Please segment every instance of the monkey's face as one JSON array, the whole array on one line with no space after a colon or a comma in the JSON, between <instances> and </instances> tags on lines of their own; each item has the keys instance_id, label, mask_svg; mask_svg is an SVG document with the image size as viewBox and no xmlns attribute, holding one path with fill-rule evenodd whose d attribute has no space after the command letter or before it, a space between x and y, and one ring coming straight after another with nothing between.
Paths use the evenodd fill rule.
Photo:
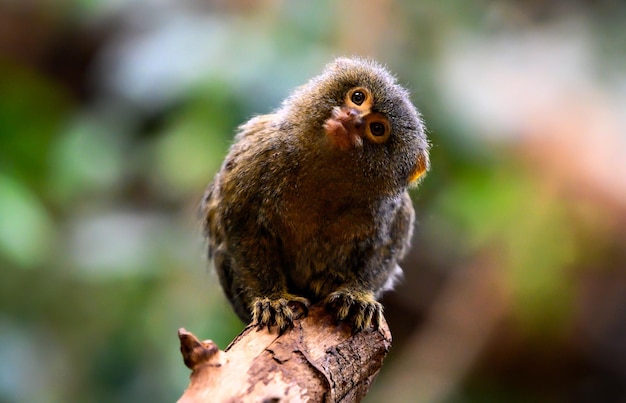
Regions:
<instances>
[{"instance_id":1,"label":"monkey's face","mask_svg":"<svg viewBox=\"0 0 626 403\"><path fill-rule=\"evenodd\" d=\"M319 92L315 94L326 101L317 105L328 108L322 126L322 132L330 147L353 156L367 164L366 174L375 174L389 170L393 171L395 180L407 184L415 183L427 170L429 166L428 144L419 114L411 102L407 91L396 83L395 79L382 67L374 63L358 59L339 59L327 66L324 73L315 82L314 89Z\"/></svg>"},{"instance_id":2,"label":"monkey's face","mask_svg":"<svg viewBox=\"0 0 626 403\"><path fill-rule=\"evenodd\" d=\"M327 136L335 146L341 149L346 150L357 147L363 147L363 140L378 144L382 144L387 141L391 132L391 126L388 117L384 114L372 110L373 103L373 97L370 90L365 87L360 86L351 88L346 92L343 104L332 109L331 115L325 122L323 126Z\"/></svg>"}]
</instances>

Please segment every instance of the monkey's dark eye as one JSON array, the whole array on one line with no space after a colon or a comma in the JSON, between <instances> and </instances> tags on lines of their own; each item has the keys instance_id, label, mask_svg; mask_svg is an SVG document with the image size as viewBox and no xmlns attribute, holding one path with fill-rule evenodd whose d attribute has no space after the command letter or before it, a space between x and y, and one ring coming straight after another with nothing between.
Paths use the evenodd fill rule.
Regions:
<instances>
[{"instance_id":1,"label":"monkey's dark eye","mask_svg":"<svg viewBox=\"0 0 626 403\"><path fill-rule=\"evenodd\" d=\"M387 141L391 134L391 129L390 124L388 118L384 114L377 112L373 112L365 116L366 125L365 128L365 133L368 139L372 142L376 144L381 144Z\"/></svg>"},{"instance_id":2,"label":"monkey's dark eye","mask_svg":"<svg viewBox=\"0 0 626 403\"><path fill-rule=\"evenodd\" d=\"M355 91L351 96L351 100L354 104L359 105L361 105L365 100L365 94L361 91Z\"/></svg>"},{"instance_id":3,"label":"monkey's dark eye","mask_svg":"<svg viewBox=\"0 0 626 403\"><path fill-rule=\"evenodd\" d=\"M385 135L385 125L379 122L373 122L369 124L370 131L373 136L380 137Z\"/></svg>"}]
</instances>

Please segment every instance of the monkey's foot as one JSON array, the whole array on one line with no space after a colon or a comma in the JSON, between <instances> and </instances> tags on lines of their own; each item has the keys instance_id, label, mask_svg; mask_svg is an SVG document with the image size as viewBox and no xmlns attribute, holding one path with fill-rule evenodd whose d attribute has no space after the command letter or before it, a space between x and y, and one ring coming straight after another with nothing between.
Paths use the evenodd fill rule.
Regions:
<instances>
[{"instance_id":1,"label":"monkey's foot","mask_svg":"<svg viewBox=\"0 0 626 403\"><path fill-rule=\"evenodd\" d=\"M355 333L361 331L373 325L375 329L379 328L382 318L383 308L381 304L376 301L372 293L365 291L344 289L331 293L326 300L326 308L333 312L338 320L350 320L353 324Z\"/></svg>"},{"instance_id":2,"label":"monkey's foot","mask_svg":"<svg viewBox=\"0 0 626 403\"><path fill-rule=\"evenodd\" d=\"M293 327L293 320L298 318L307 314L310 303L308 299L290 294L282 294L279 298L259 297L254 299L251 305L252 311L252 324L260 329L266 327L270 330L271 326L277 326L281 334L287 329Z\"/></svg>"}]
</instances>

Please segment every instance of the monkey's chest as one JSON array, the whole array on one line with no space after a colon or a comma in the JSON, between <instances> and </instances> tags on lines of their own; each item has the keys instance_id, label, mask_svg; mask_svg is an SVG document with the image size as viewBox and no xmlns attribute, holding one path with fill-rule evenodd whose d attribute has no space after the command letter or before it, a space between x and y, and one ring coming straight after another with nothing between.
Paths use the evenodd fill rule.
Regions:
<instances>
[{"instance_id":1,"label":"monkey's chest","mask_svg":"<svg viewBox=\"0 0 626 403\"><path fill-rule=\"evenodd\" d=\"M302 247L308 244L329 242L339 245L345 242L349 242L356 238L366 237L374 230L376 215L372 207L357 197L350 195L343 195L331 187L321 187L303 192L286 192L283 196L277 209L278 225L284 232L287 244L293 243L293 247Z\"/></svg>"},{"instance_id":2,"label":"monkey's chest","mask_svg":"<svg viewBox=\"0 0 626 403\"><path fill-rule=\"evenodd\" d=\"M325 289L331 289L357 268L353 266L354 258L369 240L373 239L379 230L376 217L370 208L350 197L333 196L321 190L307 199L295 194L287 195L284 199L278 217L278 226L286 274L292 284L300 290L307 289L315 294L323 294Z\"/></svg>"}]
</instances>

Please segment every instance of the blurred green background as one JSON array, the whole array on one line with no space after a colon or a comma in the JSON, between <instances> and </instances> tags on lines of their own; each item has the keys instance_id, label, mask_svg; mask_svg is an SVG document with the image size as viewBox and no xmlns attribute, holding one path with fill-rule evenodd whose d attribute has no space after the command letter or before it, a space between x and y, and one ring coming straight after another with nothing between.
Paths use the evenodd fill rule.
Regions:
<instances>
[{"instance_id":1,"label":"blurred green background","mask_svg":"<svg viewBox=\"0 0 626 403\"><path fill-rule=\"evenodd\" d=\"M180 397L190 374L179 355L176 331L181 326L224 347L244 327L231 312L207 263L196 215L197 202L221 163L236 126L254 114L270 112L293 88L321 71L323 65L338 55L368 55L386 64L408 88L426 120L432 145L432 171L413 195L419 221L403 284L383 301L394 338L392 351L367 402L626 402L626 47L626 3L619 1L487 1L475 0L387 1L113 0L0 0L0 402L170 402Z\"/></svg>"}]
</instances>

